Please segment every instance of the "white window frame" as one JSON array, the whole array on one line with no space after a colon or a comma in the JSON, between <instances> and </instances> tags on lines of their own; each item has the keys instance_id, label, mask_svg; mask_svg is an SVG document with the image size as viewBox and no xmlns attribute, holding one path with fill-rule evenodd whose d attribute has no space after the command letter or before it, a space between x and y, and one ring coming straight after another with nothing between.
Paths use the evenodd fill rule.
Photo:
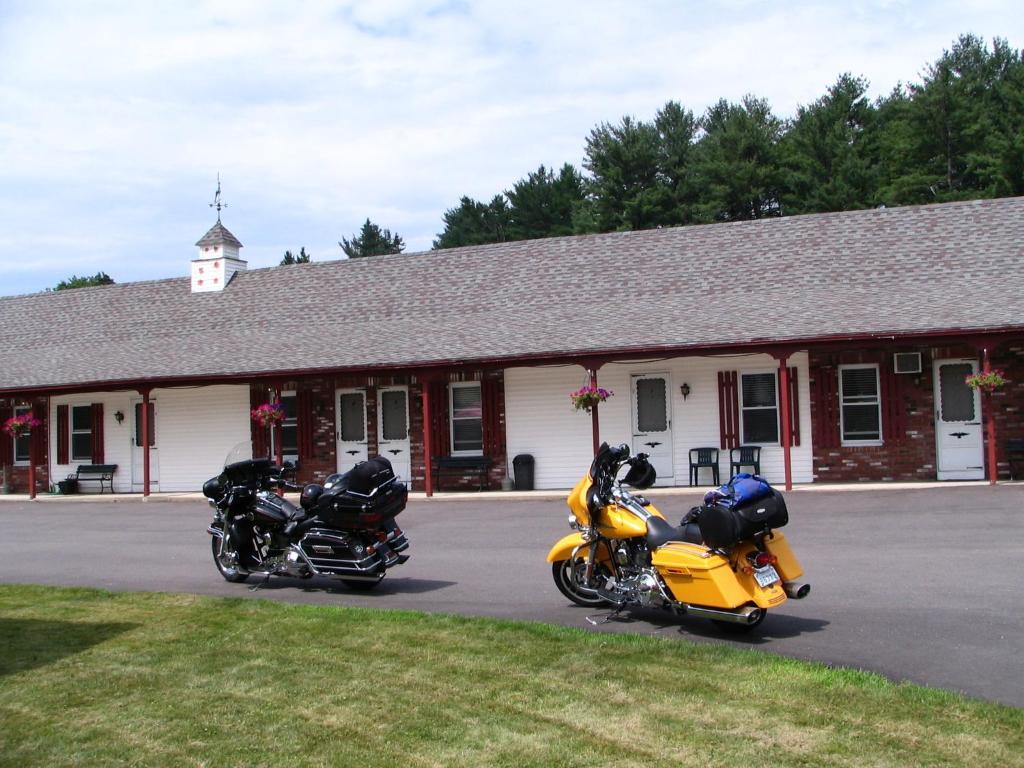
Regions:
<instances>
[{"instance_id":1,"label":"white window frame","mask_svg":"<svg viewBox=\"0 0 1024 768\"><path fill-rule=\"evenodd\" d=\"M781 445L781 440L780 406L778 394L778 371L774 369L764 369L760 370L740 371L737 396L739 401L739 414L740 440L741 445L750 445L766 447ZM773 409L776 415L776 431L777 437L774 442L759 442L746 440L744 412ZM759 406L745 407L743 403L743 376L771 375L773 379L773 390L775 401L774 406Z\"/></svg>"},{"instance_id":2,"label":"white window frame","mask_svg":"<svg viewBox=\"0 0 1024 768\"><path fill-rule=\"evenodd\" d=\"M880 446L884 444L883 438L884 433L882 419L880 371L880 366L876 363L868 363L864 364L843 364L838 367L838 388L840 423L840 445L844 447L869 446ZM875 381L876 387L874 403L877 407L878 417L879 439L850 439L846 438L844 411L844 405L870 405L870 402L854 402L846 403L843 393L843 371L856 369L873 369L875 373Z\"/></svg>"},{"instance_id":3,"label":"white window frame","mask_svg":"<svg viewBox=\"0 0 1024 768\"><path fill-rule=\"evenodd\" d=\"M92 417L91 415L92 403L87 404L83 403L77 404L69 403L68 406L68 450L69 462L74 463L79 462L92 463L92 452L91 448L92 442ZM74 455L74 440L73 438L75 434L90 434L90 451L88 456L83 457ZM88 430L80 430L76 431L74 428L74 408L87 408L90 412L90 426Z\"/></svg>"},{"instance_id":4,"label":"white window frame","mask_svg":"<svg viewBox=\"0 0 1024 768\"><path fill-rule=\"evenodd\" d=\"M482 384L478 381L470 382L454 382L449 384L448 391L448 403L450 452L450 456L483 456L483 409ZM454 391L459 388L475 388L480 392L481 414L479 418L481 426L481 446L479 450L455 450L454 424L456 420L454 414ZM459 421L471 421L476 419L459 419Z\"/></svg>"},{"instance_id":5,"label":"white window frame","mask_svg":"<svg viewBox=\"0 0 1024 768\"><path fill-rule=\"evenodd\" d=\"M31 458L31 443L29 448L30 456L25 459L19 459L17 453L17 439L26 439L31 440L31 437L25 438L16 438L12 436L7 436L12 442L12 466L29 466ZM33 408L29 405L15 405L13 408L13 416L23 415L25 413L32 412Z\"/></svg>"},{"instance_id":6,"label":"white window frame","mask_svg":"<svg viewBox=\"0 0 1024 768\"><path fill-rule=\"evenodd\" d=\"M292 418L287 417L279 424L282 429L287 426L296 428L296 438L298 438L297 432L298 420L298 410L297 391L293 390L280 392L281 401L283 405L284 399L289 397L296 398L295 405L296 416ZM297 465L299 460L298 451L298 439L296 439L296 452L292 453L282 452L282 460L286 462L292 462ZM276 445L277 436L276 433L279 425L273 424L271 427L271 446Z\"/></svg>"}]
</instances>

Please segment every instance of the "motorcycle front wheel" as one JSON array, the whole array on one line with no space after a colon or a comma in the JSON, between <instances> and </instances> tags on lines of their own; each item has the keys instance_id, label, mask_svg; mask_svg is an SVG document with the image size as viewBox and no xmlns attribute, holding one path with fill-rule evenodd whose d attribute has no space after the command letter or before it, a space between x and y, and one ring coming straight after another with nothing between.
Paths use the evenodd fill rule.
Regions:
<instances>
[{"instance_id":1,"label":"motorcycle front wheel","mask_svg":"<svg viewBox=\"0 0 1024 768\"><path fill-rule=\"evenodd\" d=\"M239 568L235 564L231 564L227 557L230 551L230 545L225 537L212 536L211 539L213 559L217 568L225 580L232 583L239 583L243 582L247 579L249 574Z\"/></svg>"},{"instance_id":2,"label":"motorcycle front wheel","mask_svg":"<svg viewBox=\"0 0 1024 768\"><path fill-rule=\"evenodd\" d=\"M580 584L586 564L582 558L577 558L574 562L570 560L555 561L552 565L552 574L556 586L563 595L575 604L585 607L596 608L610 605L609 601L593 594L589 591L582 591Z\"/></svg>"}]
</instances>

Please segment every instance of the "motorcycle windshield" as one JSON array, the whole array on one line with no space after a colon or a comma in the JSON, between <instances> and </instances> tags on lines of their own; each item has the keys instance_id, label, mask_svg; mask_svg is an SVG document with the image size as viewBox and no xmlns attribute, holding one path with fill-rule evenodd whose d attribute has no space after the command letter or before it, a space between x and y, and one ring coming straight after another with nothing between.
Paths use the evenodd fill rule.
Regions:
<instances>
[{"instance_id":1,"label":"motorcycle windshield","mask_svg":"<svg viewBox=\"0 0 1024 768\"><path fill-rule=\"evenodd\" d=\"M247 440L238 443L230 450L225 458L223 466L227 467L240 462L253 459L252 441Z\"/></svg>"}]
</instances>

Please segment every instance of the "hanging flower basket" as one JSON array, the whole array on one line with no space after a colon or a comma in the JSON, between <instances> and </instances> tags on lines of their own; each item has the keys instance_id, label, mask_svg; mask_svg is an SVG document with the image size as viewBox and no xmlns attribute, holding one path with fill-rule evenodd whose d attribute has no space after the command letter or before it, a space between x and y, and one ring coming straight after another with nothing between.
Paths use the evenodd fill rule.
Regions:
<instances>
[{"instance_id":1,"label":"hanging flower basket","mask_svg":"<svg viewBox=\"0 0 1024 768\"><path fill-rule=\"evenodd\" d=\"M34 416L33 412L28 412L23 414L9 418L3 425L3 431L12 437L17 438L23 437L29 435L34 428L40 426L42 422Z\"/></svg>"},{"instance_id":2,"label":"hanging flower basket","mask_svg":"<svg viewBox=\"0 0 1024 768\"><path fill-rule=\"evenodd\" d=\"M594 406L606 401L610 397L614 395L613 391L591 385L586 385L570 394L570 399L575 410L582 410L589 414Z\"/></svg>"},{"instance_id":3,"label":"hanging flower basket","mask_svg":"<svg viewBox=\"0 0 1024 768\"><path fill-rule=\"evenodd\" d=\"M993 369L989 371L970 375L965 378L965 383L973 389L989 394L1005 386L1008 382L1004 375L1003 371L998 369Z\"/></svg>"},{"instance_id":4,"label":"hanging flower basket","mask_svg":"<svg viewBox=\"0 0 1024 768\"><path fill-rule=\"evenodd\" d=\"M259 406L251 411L252 420L260 426L265 427L281 423L285 417L285 412L283 406L279 403L267 403Z\"/></svg>"}]
</instances>

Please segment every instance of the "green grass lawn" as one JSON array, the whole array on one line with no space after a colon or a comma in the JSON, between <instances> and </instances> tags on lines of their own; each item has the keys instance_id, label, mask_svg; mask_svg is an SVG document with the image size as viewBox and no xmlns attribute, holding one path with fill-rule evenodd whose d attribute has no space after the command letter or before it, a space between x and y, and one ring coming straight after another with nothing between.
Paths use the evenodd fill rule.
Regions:
<instances>
[{"instance_id":1,"label":"green grass lawn","mask_svg":"<svg viewBox=\"0 0 1024 768\"><path fill-rule=\"evenodd\" d=\"M29 766L530 766L1024 765L1024 710L971 700L955 694L887 681L880 676L779 658L769 654L655 638L604 634L544 625L363 609L283 605L255 599L221 599L169 594L114 594L95 590L0 586L0 766Z\"/></svg>"}]
</instances>

